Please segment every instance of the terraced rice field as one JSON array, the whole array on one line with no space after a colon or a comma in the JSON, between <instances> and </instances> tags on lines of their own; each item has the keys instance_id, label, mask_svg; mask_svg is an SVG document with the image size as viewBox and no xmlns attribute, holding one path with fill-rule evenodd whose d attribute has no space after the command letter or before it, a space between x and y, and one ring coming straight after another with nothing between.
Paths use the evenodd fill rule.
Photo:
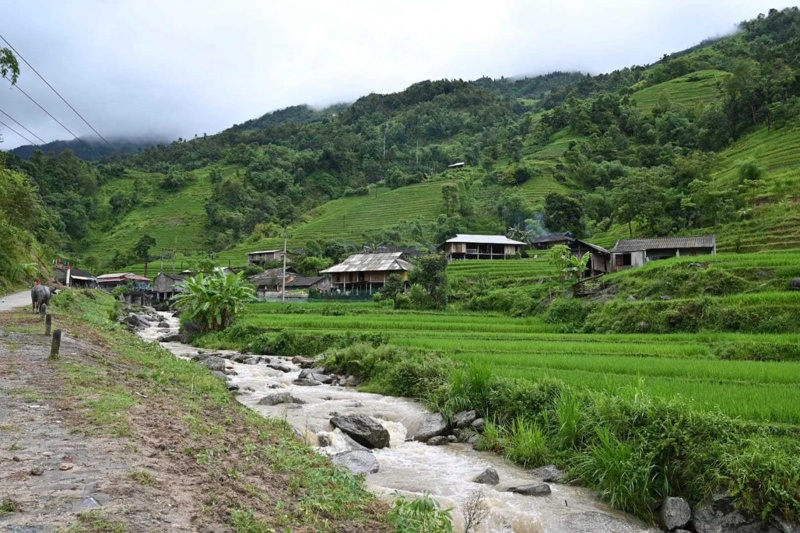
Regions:
<instances>
[{"instance_id":1,"label":"terraced rice field","mask_svg":"<svg viewBox=\"0 0 800 533\"><path fill-rule=\"evenodd\" d=\"M544 251L540 256L532 252L532 257L528 259L514 259L491 261L474 261L470 260L452 261L448 267L448 276L450 280L455 281L461 280L476 281L482 279L495 279L513 277L519 280L534 283L541 279L550 276L552 268L543 255Z\"/></svg>"},{"instance_id":2,"label":"terraced rice field","mask_svg":"<svg viewBox=\"0 0 800 533\"><path fill-rule=\"evenodd\" d=\"M719 409L728 414L752 420L800 425L800 362L719 361L714 355L714 347L720 343L800 343L800 335L688 334L657 335L639 334L624 335L562 334L553 326L531 318L516 318L487 314L415 312L397 311L369 304L338 304L345 315L333 316L325 310L330 304L309 304L295 306L290 314L277 304L258 304L251 306L244 323L269 329L282 328L300 332L327 332L384 333L396 344L440 351L461 361L486 361L496 375L535 380L547 376L559 379L581 388L592 389L634 390L641 388L657 396L670 397L680 396L704 409Z\"/></svg>"},{"instance_id":3,"label":"terraced rice field","mask_svg":"<svg viewBox=\"0 0 800 533\"><path fill-rule=\"evenodd\" d=\"M716 86L731 74L717 70L705 70L696 72L635 92L632 97L641 110L648 111L655 107L663 96L667 97L671 104L686 107L696 107L701 106L717 97L719 92Z\"/></svg>"},{"instance_id":4,"label":"terraced rice field","mask_svg":"<svg viewBox=\"0 0 800 533\"><path fill-rule=\"evenodd\" d=\"M364 231L373 229L388 228L404 220L412 220L418 218L428 222L442 212L443 206L441 186L448 181L433 181L397 189L379 188L367 196L348 197L331 201L313 210L306 216L304 221L289 229L289 246L304 246L307 241L313 239L335 239L362 243ZM220 254L220 259L225 262L230 259L236 264L241 264L249 251L282 247L283 243L281 238L265 239Z\"/></svg>"}]
</instances>

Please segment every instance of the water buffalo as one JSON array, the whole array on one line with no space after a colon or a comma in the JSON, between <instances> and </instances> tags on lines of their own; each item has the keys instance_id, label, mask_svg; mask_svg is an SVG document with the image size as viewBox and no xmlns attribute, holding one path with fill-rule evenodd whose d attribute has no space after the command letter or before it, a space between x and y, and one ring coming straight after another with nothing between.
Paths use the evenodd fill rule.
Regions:
<instances>
[{"instance_id":1,"label":"water buffalo","mask_svg":"<svg viewBox=\"0 0 800 533\"><path fill-rule=\"evenodd\" d=\"M44 304L50 305L49 304L51 296L50 290L47 286L43 285L35 285L31 291L32 305L34 313L38 313L41 305Z\"/></svg>"}]
</instances>

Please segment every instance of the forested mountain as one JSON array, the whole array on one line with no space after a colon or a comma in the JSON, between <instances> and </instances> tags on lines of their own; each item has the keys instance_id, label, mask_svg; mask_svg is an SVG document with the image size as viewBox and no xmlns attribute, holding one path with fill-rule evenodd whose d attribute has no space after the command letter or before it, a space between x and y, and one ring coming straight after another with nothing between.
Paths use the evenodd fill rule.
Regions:
<instances>
[{"instance_id":1,"label":"forested mountain","mask_svg":"<svg viewBox=\"0 0 800 533\"><path fill-rule=\"evenodd\" d=\"M22 158L30 158L37 150L47 154L58 154L69 149L77 157L86 161L97 161L105 157L122 154L134 153L142 149L156 145L165 141L161 139L155 139L151 138L145 139L113 138L109 139L110 146L99 139L86 138L67 141L58 140L38 146L30 145L25 145L15 148L10 152Z\"/></svg>"},{"instance_id":2,"label":"forested mountain","mask_svg":"<svg viewBox=\"0 0 800 533\"><path fill-rule=\"evenodd\" d=\"M431 246L455 232L501 232L524 238L545 231L569 230L609 245L617 237L716 232L724 250L797 246L800 190L800 133L800 10L791 7L742 23L739 33L666 56L653 65L632 67L599 76L559 72L533 78L423 81L395 94L374 94L320 111L301 105L270 113L215 135L150 148L88 164L69 154L33 154L29 161L10 155L6 166L28 174L37 184L62 250L102 268L120 268L139 261L131 249L141 234L153 235L157 249L196 258L212 252L239 258L244 247L272 246L288 225L292 245L331 259L351 249L380 244ZM455 162L467 163L464 171L446 170Z\"/></svg>"}]
</instances>

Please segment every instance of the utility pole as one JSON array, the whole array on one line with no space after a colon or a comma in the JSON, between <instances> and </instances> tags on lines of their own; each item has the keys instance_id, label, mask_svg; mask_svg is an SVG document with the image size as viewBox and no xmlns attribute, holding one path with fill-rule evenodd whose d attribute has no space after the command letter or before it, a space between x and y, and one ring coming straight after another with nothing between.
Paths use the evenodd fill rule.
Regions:
<instances>
[{"instance_id":1,"label":"utility pole","mask_svg":"<svg viewBox=\"0 0 800 533\"><path fill-rule=\"evenodd\" d=\"M388 123L387 123L384 128L383 141L383 160L385 160L386 154L386 143L388 128Z\"/></svg>"},{"instance_id":2,"label":"utility pole","mask_svg":"<svg viewBox=\"0 0 800 533\"><path fill-rule=\"evenodd\" d=\"M287 250L287 231L284 227L284 237L283 260L282 287L281 298L281 302L284 303L285 301L286 268L287 256L286 254Z\"/></svg>"}]
</instances>

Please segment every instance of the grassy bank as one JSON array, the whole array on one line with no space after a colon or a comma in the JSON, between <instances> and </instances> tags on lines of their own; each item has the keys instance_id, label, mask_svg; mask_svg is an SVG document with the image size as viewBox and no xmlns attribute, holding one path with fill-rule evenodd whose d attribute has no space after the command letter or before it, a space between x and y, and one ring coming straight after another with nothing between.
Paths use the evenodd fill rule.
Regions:
<instances>
[{"instance_id":1,"label":"grassy bank","mask_svg":"<svg viewBox=\"0 0 800 533\"><path fill-rule=\"evenodd\" d=\"M389 531L385 516L389 508L364 490L361 480L342 470L333 468L329 461L298 441L285 421L265 419L237 403L223 382L196 363L179 360L156 345L146 343L116 323L117 304L110 296L98 291L66 291L54 298L52 308L56 322L69 336L93 345L90 359L77 361L69 352L53 363L65 381L64 396L79 405L73 416L77 431L127 440L133 450L149 451L169 457L169 471L141 473L142 480L193 487L197 512L194 523L209 530L243 532L292 531ZM20 328L37 318L20 314ZM88 526L77 524L75 531L95 531Z\"/></svg>"}]
</instances>

